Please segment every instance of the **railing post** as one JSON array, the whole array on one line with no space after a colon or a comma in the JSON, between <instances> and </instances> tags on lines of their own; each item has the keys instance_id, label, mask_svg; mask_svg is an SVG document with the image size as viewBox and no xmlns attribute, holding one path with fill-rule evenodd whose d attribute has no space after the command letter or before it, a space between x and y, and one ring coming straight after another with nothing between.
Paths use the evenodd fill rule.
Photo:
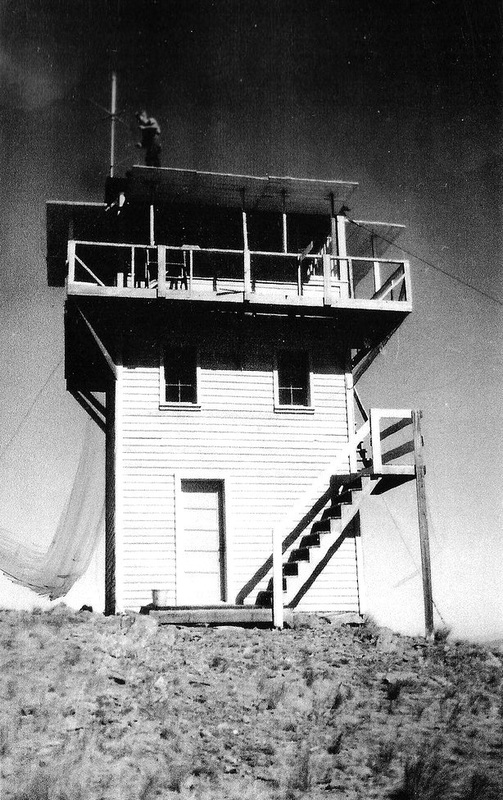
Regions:
<instances>
[{"instance_id":1,"label":"railing post","mask_svg":"<svg viewBox=\"0 0 503 800\"><path fill-rule=\"evenodd\" d=\"M158 296L164 297L166 293L166 247L162 245L157 245L158 257Z\"/></svg>"},{"instance_id":2,"label":"railing post","mask_svg":"<svg viewBox=\"0 0 503 800\"><path fill-rule=\"evenodd\" d=\"M382 453L380 433L380 422L381 414L379 409L374 409L370 408L370 430L372 454L373 472L378 473L382 471Z\"/></svg>"},{"instance_id":3,"label":"railing post","mask_svg":"<svg viewBox=\"0 0 503 800\"><path fill-rule=\"evenodd\" d=\"M374 291L374 295L381 287L381 278L380 261L373 261L373 271Z\"/></svg>"},{"instance_id":4,"label":"railing post","mask_svg":"<svg viewBox=\"0 0 503 800\"><path fill-rule=\"evenodd\" d=\"M250 296L251 290L251 259L250 252L247 248L243 253L244 259L244 299L248 301Z\"/></svg>"},{"instance_id":5,"label":"railing post","mask_svg":"<svg viewBox=\"0 0 503 800\"><path fill-rule=\"evenodd\" d=\"M403 264L404 271L405 293L405 300L410 303L412 300L412 293L410 271L410 261L404 261Z\"/></svg>"},{"instance_id":6,"label":"railing post","mask_svg":"<svg viewBox=\"0 0 503 800\"><path fill-rule=\"evenodd\" d=\"M149 207L149 230L150 246L155 246L155 210L154 205L152 202Z\"/></svg>"},{"instance_id":7,"label":"railing post","mask_svg":"<svg viewBox=\"0 0 503 800\"><path fill-rule=\"evenodd\" d=\"M351 280L349 272L349 262L340 258L344 259L347 255L346 232L346 217L342 215L338 215L336 218L337 242L337 253L339 257L339 278L341 282L345 282L349 288L349 295L352 296L351 284Z\"/></svg>"},{"instance_id":8,"label":"railing post","mask_svg":"<svg viewBox=\"0 0 503 800\"><path fill-rule=\"evenodd\" d=\"M283 591L282 556L282 546L281 529L278 527L272 531L273 579L273 623L276 628L282 629L284 624Z\"/></svg>"},{"instance_id":9,"label":"railing post","mask_svg":"<svg viewBox=\"0 0 503 800\"><path fill-rule=\"evenodd\" d=\"M189 291L192 291L193 279L194 254L194 252L192 248L189 251L189 266L188 287Z\"/></svg>"},{"instance_id":10,"label":"railing post","mask_svg":"<svg viewBox=\"0 0 503 800\"><path fill-rule=\"evenodd\" d=\"M251 292L251 260L249 248L248 238L247 217L246 212L243 207L242 215L243 243L244 288L244 300L248 300ZM243 191L243 205L244 207L244 189Z\"/></svg>"},{"instance_id":11,"label":"railing post","mask_svg":"<svg viewBox=\"0 0 503 800\"><path fill-rule=\"evenodd\" d=\"M331 256L328 254L322 256L323 264L324 293L323 299L324 305L329 306L331 305Z\"/></svg>"},{"instance_id":12,"label":"railing post","mask_svg":"<svg viewBox=\"0 0 503 800\"><path fill-rule=\"evenodd\" d=\"M355 432L354 395L354 381L349 363L346 368L345 377L346 399L347 416L349 433L349 439L354 438ZM349 467L351 473L355 473L357 470L356 443L355 447L350 450L349 457Z\"/></svg>"},{"instance_id":13,"label":"railing post","mask_svg":"<svg viewBox=\"0 0 503 800\"><path fill-rule=\"evenodd\" d=\"M70 283L75 282L75 259L76 245L75 240L69 240L68 243L67 253L68 261L68 282Z\"/></svg>"}]
</instances>

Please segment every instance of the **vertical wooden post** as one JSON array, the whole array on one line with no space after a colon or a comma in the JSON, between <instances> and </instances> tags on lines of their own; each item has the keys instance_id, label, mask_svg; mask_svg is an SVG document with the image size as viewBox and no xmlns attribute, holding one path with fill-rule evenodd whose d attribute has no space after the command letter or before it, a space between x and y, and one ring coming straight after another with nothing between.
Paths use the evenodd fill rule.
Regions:
<instances>
[{"instance_id":1,"label":"vertical wooden post","mask_svg":"<svg viewBox=\"0 0 503 800\"><path fill-rule=\"evenodd\" d=\"M423 445L420 422L422 415L421 410L412 410L412 414L414 445L414 454L416 478L416 487L421 555L426 638L432 638L434 629L433 616L433 604L430 554L426 505L425 478L425 471Z\"/></svg>"},{"instance_id":2,"label":"vertical wooden post","mask_svg":"<svg viewBox=\"0 0 503 800\"><path fill-rule=\"evenodd\" d=\"M243 208L242 214L243 236L244 271L244 299L247 300L251 292L251 261L248 240L247 218L245 210Z\"/></svg>"},{"instance_id":3,"label":"vertical wooden post","mask_svg":"<svg viewBox=\"0 0 503 800\"><path fill-rule=\"evenodd\" d=\"M278 527L272 530L273 570L273 621L274 627L282 629L284 624L283 593L282 555L282 548L281 529Z\"/></svg>"},{"instance_id":4,"label":"vertical wooden post","mask_svg":"<svg viewBox=\"0 0 503 800\"><path fill-rule=\"evenodd\" d=\"M71 239L68 242L67 250L68 266L68 282L72 284L75 280L75 256L76 246L75 241Z\"/></svg>"},{"instance_id":5,"label":"vertical wooden post","mask_svg":"<svg viewBox=\"0 0 503 800\"><path fill-rule=\"evenodd\" d=\"M372 454L372 459L373 471L377 474L381 472L383 466L382 459L382 453L380 431L380 420L381 418L380 409L376 409L370 408L370 431Z\"/></svg>"},{"instance_id":6,"label":"vertical wooden post","mask_svg":"<svg viewBox=\"0 0 503 800\"><path fill-rule=\"evenodd\" d=\"M350 359L348 359L346 365L345 379L346 401L346 409L348 429L348 438L350 442L353 436L354 438L355 430L354 394L354 381L350 364ZM357 461L356 448L352 447L350 451L349 456L349 464L350 472L355 473L357 470Z\"/></svg>"},{"instance_id":7,"label":"vertical wooden post","mask_svg":"<svg viewBox=\"0 0 503 800\"><path fill-rule=\"evenodd\" d=\"M347 256L346 231L346 218L342 215L338 215L336 219L337 227L337 249L339 257L343 257ZM339 258L339 279L347 285L347 292L346 296L352 296L353 293L351 287L352 283L349 264L349 260L342 260Z\"/></svg>"},{"instance_id":8,"label":"vertical wooden post","mask_svg":"<svg viewBox=\"0 0 503 800\"><path fill-rule=\"evenodd\" d=\"M193 249L190 249L189 254L189 266L188 287L188 291L192 291L193 280L194 262L194 253Z\"/></svg>"},{"instance_id":9,"label":"vertical wooden post","mask_svg":"<svg viewBox=\"0 0 503 800\"><path fill-rule=\"evenodd\" d=\"M284 189L282 192L282 237L283 253L288 253L288 236L287 225L286 202L286 193Z\"/></svg>"},{"instance_id":10,"label":"vertical wooden post","mask_svg":"<svg viewBox=\"0 0 503 800\"><path fill-rule=\"evenodd\" d=\"M324 293L323 299L324 305L331 306L331 258L329 254L322 254L323 273L323 277Z\"/></svg>"},{"instance_id":11,"label":"vertical wooden post","mask_svg":"<svg viewBox=\"0 0 503 800\"><path fill-rule=\"evenodd\" d=\"M166 297L166 247L159 244L157 248L158 252L158 295L162 297Z\"/></svg>"},{"instance_id":12,"label":"vertical wooden post","mask_svg":"<svg viewBox=\"0 0 503 800\"><path fill-rule=\"evenodd\" d=\"M112 74L111 99L111 111L110 115L111 125L110 152L110 168L109 172L111 178L114 176L115 145L115 136L117 103L116 102L117 76L115 70Z\"/></svg>"},{"instance_id":13,"label":"vertical wooden post","mask_svg":"<svg viewBox=\"0 0 503 800\"><path fill-rule=\"evenodd\" d=\"M149 208L149 226L150 246L155 246L155 213L154 204L152 201Z\"/></svg>"},{"instance_id":14,"label":"vertical wooden post","mask_svg":"<svg viewBox=\"0 0 503 800\"><path fill-rule=\"evenodd\" d=\"M381 287L381 277L380 262L376 260L373 263L373 269L374 291L374 295ZM372 255L375 259L375 236L372 232L371 237Z\"/></svg>"}]
</instances>

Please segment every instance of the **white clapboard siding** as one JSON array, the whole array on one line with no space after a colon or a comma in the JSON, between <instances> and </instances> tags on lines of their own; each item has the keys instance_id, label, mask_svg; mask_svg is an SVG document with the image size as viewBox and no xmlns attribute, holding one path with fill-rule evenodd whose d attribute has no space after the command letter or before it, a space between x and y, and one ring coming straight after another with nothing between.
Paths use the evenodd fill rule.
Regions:
<instances>
[{"instance_id":1,"label":"white clapboard siding","mask_svg":"<svg viewBox=\"0 0 503 800\"><path fill-rule=\"evenodd\" d=\"M297 610L304 611L343 612L359 612L356 545L354 537L347 537L343 541L324 569L296 606Z\"/></svg>"},{"instance_id":2,"label":"white clapboard siding","mask_svg":"<svg viewBox=\"0 0 503 800\"><path fill-rule=\"evenodd\" d=\"M237 364L228 342L220 347L218 340L200 355L198 397L199 410L160 406L161 371L152 358L152 348L146 348L143 363L137 352L123 370L122 405L121 511L123 552L122 563L123 595L125 607L137 607L151 602L151 589L167 589L171 604L175 604L176 477L225 480L225 533L228 546L227 600L232 603L241 589L271 554L271 533L327 467L348 440L345 377L334 356L330 356L323 341L311 342L313 412L275 413L272 349L266 364L264 357L247 353L245 366ZM341 568L348 571L346 580L340 582L339 604L357 604L357 594L352 576L356 571L354 547L351 555L336 554ZM327 610L334 583L328 572L326 581L320 576L304 600ZM259 588L264 588L265 577L245 601L253 602Z\"/></svg>"}]
</instances>

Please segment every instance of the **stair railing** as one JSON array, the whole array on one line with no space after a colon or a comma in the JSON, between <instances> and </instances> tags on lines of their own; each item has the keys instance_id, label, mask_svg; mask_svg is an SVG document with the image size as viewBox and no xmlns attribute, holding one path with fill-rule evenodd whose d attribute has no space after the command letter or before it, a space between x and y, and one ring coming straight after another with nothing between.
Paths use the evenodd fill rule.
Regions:
<instances>
[{"instance_id":1,"label":"stair railing","mask_svg":"<svg viewBox=\"0 0 503 800\"><path fill-rule=\"evenodd\" d=\"M370 435L370 422L366 421L357 432L351 435L338 453L334 461L322 472L300 500L292 508L291 512L272 530L273 541L281 541L281 549L282 555L287 551L330 501L333 491L330 484L332 476L343 466L344 462L348 463L350 455L355 453L358 445ZM236 604L243 604L246 598L273 567L272 554L261 566L240 591L236 598Z\"/></svg>"},{"instance_id":2,"label":"stair railing","mask_svg":"<svg viewBox=\"0 0 503 800\"><path fill-rule=\"evenodd\" d=\"M412 409L370 409L370 429L372 456L372 473L383 475L388 474L402 474L413 475L415 471L414 464L392 463L407 454L414 452L414 443L412 438L396 442L395 446L383 452L383 442L391 437L395 437L399 432L410 427L412 436ZM381 419L397 420L381 431Z\"/></svg>"}]
</instances>

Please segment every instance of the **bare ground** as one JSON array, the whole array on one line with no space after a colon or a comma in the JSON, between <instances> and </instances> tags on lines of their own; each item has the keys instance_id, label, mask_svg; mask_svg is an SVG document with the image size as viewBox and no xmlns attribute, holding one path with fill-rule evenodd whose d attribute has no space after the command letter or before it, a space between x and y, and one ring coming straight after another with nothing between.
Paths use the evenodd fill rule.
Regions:
<instances>
[{"instance_id":1,"label":"bare ground","mask_svg":"<svg viewBox=\"0 0 503 800\"><path fill-rule=\"evenodd\" d=\"M152 619L132 615L108 618L59 606L47 613L0 611L1 672L0 677L0 797L5 800L147 800L158 798L195 798L203 800L285 800L325 798L419 800L500 800L503 796L503 725L502 656L498 649L444 639L428 645L425 640L396 635L369 623L357 628L320 618L298 616L295 629L280 631L231 628L182 628L156 625Z\"/></svg>"}]
</instances>

